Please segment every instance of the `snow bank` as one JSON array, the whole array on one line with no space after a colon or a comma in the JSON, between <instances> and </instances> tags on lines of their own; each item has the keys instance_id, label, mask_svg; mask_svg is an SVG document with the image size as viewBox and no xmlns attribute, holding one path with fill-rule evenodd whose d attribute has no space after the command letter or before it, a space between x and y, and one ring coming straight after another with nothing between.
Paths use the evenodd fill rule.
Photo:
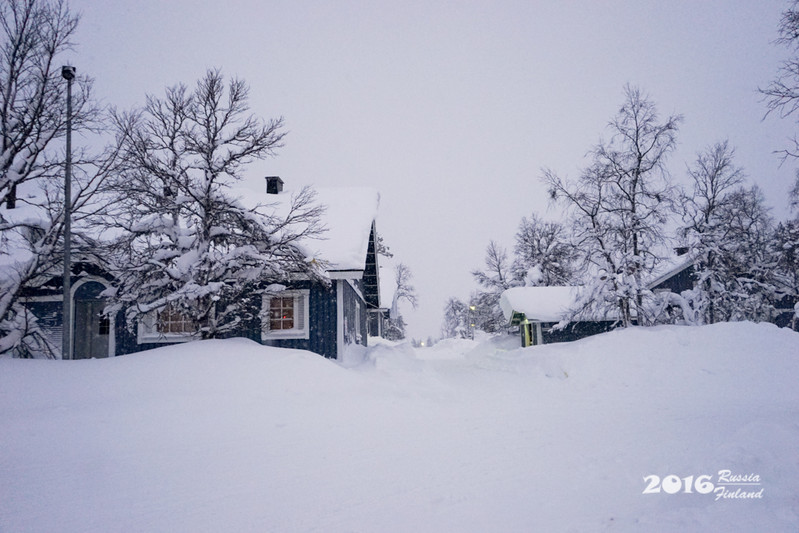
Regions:
<instances>
[{"instance_id":1,"label":"snow bank","mask_svg":"<svg viewBox=\"0 0 799 533\"><path fill-rule=\"evenodd\" d=\"M203 341L107 360L71 361L0 360L0 531L603 531L793 531L799 529L799 463L796 459L799 409L799 334L769 325L738 323L700 327L664 327L618 331L572 343L515 349L516 338L496 338L486 342L450 341L416 351L407 344L374 346L343 365L307 352L270 348L245 340ZM717 497L720 470L759 480L744 493L763 492L754 498ZM693 479L709 474L715 492L698 494ZM659 476L660 492L645 494L647 476Z\"/></svg>"}]
</instances>

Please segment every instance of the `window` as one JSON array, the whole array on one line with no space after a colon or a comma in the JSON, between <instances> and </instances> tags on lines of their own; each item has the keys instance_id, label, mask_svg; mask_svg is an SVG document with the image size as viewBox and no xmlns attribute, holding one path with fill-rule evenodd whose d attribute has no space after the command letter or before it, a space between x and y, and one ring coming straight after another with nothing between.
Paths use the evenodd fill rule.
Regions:
<instances>
[{"instance_id":1,"label":"window","mask_svg":"<svg viewBox=\"0 0 799 533\"><path fill-rule=\"evenodd\" d=\"M161 342L176 342L192 340L197 338L198 329L194 321L173 307L168 305L159 311L152 311L141 317L138 330L138 343Z\"/></svg>"},{"instance_id":2,"label":"window","mask_svg":"<svg viewBox=\"0 0 799 533\"><path fill-rule=\"evenodd\" d=\"M196 328L193 321L178 310L168 305L165 309L158 313L158 319L156 323L156 329L159 334L192 334L196 332Z\"/></svg>"},{"instance_id":3,"label":"window","mask_svg":"<svg viewBox=\"0 0 799 533\"><path fill-rule=\"evenodd\" d=\"M105 316L99 316L98 319L99 319L98 330L98 335L110 335L110 319Z\"/></svg>"},{"instance_id":4,"label":"window","mask_svg":"<svg viewBox=\"0 0 799 533\"><path fill-rule=\"evenodd\" d=\"M309 339L308 310L309 290L298 290L296 291L285 291L272 295L265 295L263 299L262 340L277 339Z\"/></svg>"},{"instance_id":5,"label":"window","mask_svg":"<svg viewBox=\"0 0 799 533\"><path fill-rule=\"evenodd\" d=\"M269 330L274 332L281 331L293 330L295 325L294 315L295 311L295 300L293 296L279 296L270 298L269 319Z\"/></svg>"}]
</instances>

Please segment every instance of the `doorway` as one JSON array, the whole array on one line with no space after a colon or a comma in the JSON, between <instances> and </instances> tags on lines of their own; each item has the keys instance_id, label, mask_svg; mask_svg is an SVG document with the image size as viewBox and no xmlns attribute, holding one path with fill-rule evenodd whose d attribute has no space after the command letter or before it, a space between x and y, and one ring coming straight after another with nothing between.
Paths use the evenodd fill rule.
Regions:
<instances>
[{"instance_id":1,"label":"doorway","mask_svg":"<svg viewBox=\"0 0 799 533\"><path fill-rule=\"evenodd\" d=\"M99 297L100 293L107 287L98 281L85 281L75 290L73 298L73 342L72 359L104 358L109 356L113 332L113 326L109 318L102 315L104 308L108 302L104 299Z\"/></svg>"},{"instance_id":2,"label":"doorway","mask_svg":"<svg viewBox=\"0 0 799 533\"><path fill-rule=\"evenodd\" d=\"M107 317L102 316L102 312L106 304L105 300L92 299L90 300L76 300L74 305L75 313L75 323L73 359L83 359L108 357L109 350L110 322Z\"/></svg>"}]
</instances>

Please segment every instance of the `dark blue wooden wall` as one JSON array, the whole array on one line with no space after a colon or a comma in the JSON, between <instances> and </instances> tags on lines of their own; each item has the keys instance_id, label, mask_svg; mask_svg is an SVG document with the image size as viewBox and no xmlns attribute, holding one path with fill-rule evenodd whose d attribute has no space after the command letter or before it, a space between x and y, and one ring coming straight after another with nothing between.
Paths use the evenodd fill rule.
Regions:
<instances>
[{"instance_id":1,"label":"dark blue wooden wall","mask_svg":"<svg viewBox=\"0 0 799 533\"><path fill-rule=\"evenodd\" d=\"M227 337L245 337L266 345L307 350L314 352L329 358L337 358L337 297L337 281L333 281L328 287L321 283L301 282L292 285L289 289L309 289L309 339L294 339L261 341L260 299L256 299L249 313L253 318L244 322L238 330L228 333ZM366 303L358 293L363 290L362 282L354 281L357 291L346 281L342 281L343 308L346 327L344 331L345 343L366 345L368 336L367 327L368 312ZM55 299L46 301L32 301L27 304L56 346L61 346L62 302L54 295L46 294ZM115 355L123 355L174 344L169 342L157 343L138 343L137 323L128 328L123 311L119 311L115 318ZM75 298L97 298L104 287L96 282L89 282L77 288ZM360 313L356 313L356 307L360 307Z\"/></svg>"},{"instance_id":2,"label":"dark blue wooden wall","mask_svg":"<svg viewBox=\"0 0 799 533\"><path fill-rule=\"evenodd\" d=\"M337 300L335 282L328 287L314 283L304 282L290 286L291 289L309 289L309 320L310 324L309 339L294 339L261 341L261 324L260 319L256 320L249 324L244 335L266 345L289 348L308 350L330 358L336 358L337 354L336 341L336 328Z\"/></svg>"},{"instance_id":3,"label":"dark blue wooden wall","mask_svg":"<svg viewBox=\"0 0 799 533\"><path fill-rule=\"evenodd\" d=\"M557 330L551 328L558 323L542 323L542 337L545 344L561 342L568 342L613 330L618 321L582 321L568 324L565 328Z\"/></svg>"},{"instance_id":4,"label":"dark blue wooden wall","mask_svg":"<svg viewBox=\"0 0 799 533\"><path fill-rule=\"evenodd\" d=\"M666 289L676 294L680 294L682 291L692 289L696 279L694 266L690 265L683 270L651 288L654 291Z\"/></svg>"},{"instance_id":5,"label":"dark blue wooden wall","mask_svg":"<svg viewBox=\"0 0 799 533\"><path fill-rule=\"evenodd\" d=\"M353 288L349 283L343 281L344 311L344 321L345 327L344 332L345 344L358 344L366 346L368 334L367 325L367 307L366 303ZM355 281L355 286L361 291L364 285L359 281ZM360 314L355 310L360 307Z\"/></svg>"},{"instance_id":6,"label":"dark blue wooden wall","mask_svg":"<svg viewBox=\"0 0 799 533\"><path fill-rule=\"evenodd\" d=\"M256 299L248 313L254 318L243 322L240 328L227 334L226 337L241 337L248 338L264 345L296 349L308 350L330 358L336 358L337 354L336 341L336 308L337 308L335 283L328 287L318 283L301 282L291 285L290 289L309 289L309 339L275 339L263 341L261 337L261 320L258 316L260 309L260 300ZM168 342L158 343L146 343L138 344L136 326L131 332L125 327L118 324L117 331L117 354L133 353L172 344Z\"/></svg>"}]
</instances>

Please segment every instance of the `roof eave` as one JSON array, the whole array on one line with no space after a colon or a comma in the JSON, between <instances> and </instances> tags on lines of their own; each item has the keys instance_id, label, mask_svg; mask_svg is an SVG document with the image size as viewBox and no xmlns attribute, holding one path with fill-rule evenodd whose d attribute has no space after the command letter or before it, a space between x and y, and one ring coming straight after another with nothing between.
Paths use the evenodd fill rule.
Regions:
<instances>
[{"instance_id":1,"label":"roof eave","mask_svg":"<svg viewBox=\"0 0 799 533\"><path fill-rule=\"evenodd\" d=\"M347 279L354 280L359 280L363 278L364 270L360 269L350 269L348 270L331 270L327 271L329 278L333 280Z\"/></svg>"}]
</instances>

